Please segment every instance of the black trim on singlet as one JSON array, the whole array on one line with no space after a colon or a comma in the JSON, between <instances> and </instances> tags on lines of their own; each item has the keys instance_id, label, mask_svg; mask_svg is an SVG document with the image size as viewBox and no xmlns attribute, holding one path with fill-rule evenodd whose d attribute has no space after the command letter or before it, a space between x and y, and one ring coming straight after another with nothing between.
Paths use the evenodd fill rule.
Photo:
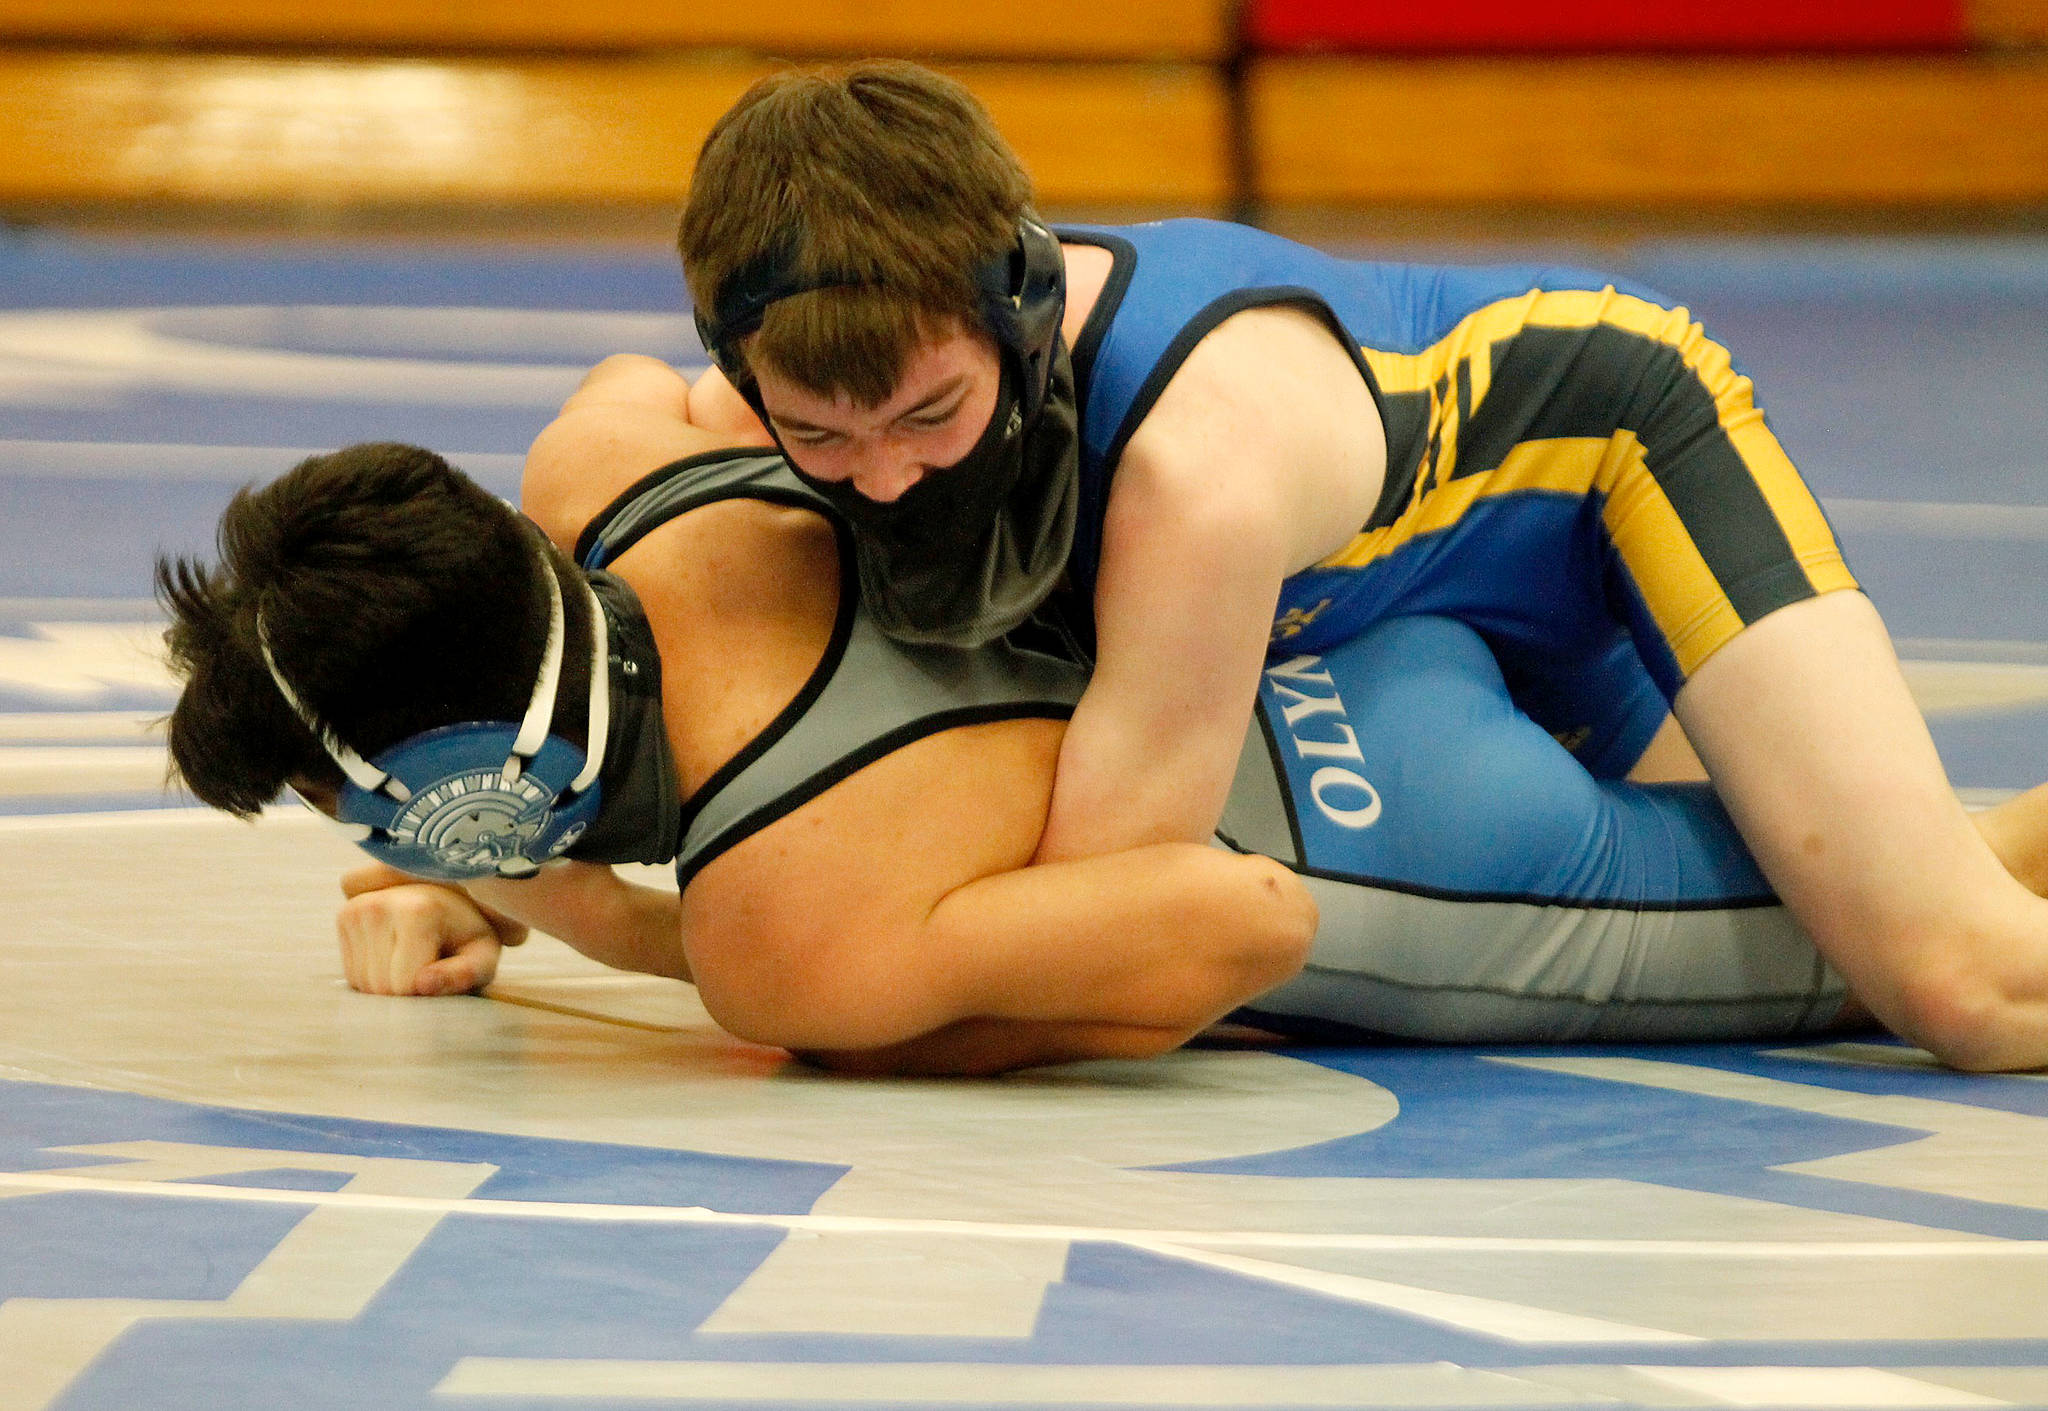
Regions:
<instances>
[{"instance_id":1,"label":"black trim on singlet","mask_svg":"<svg viewBox=\"0 0 2048 1411\"><path fill-rule=\"evenodd\" d=\"M1471 360L1467 358L1459 361L1456 368L1456 400L1458 423L1461 428L1470 425L1473 414L1473 398Z\"/></svg>"},{"instance_id":2,"label":"black trim on singlet","mask_svg":"<svg viewBox=\"0 0 2048 1411\"><path fill-rule=\"evenodd\" d=\"M1415 485L1424 465L1433 465L1437 447L1437 430L1432 424L1433 399L1429 390L1383 394L1378 401L1387 453L1382 493L1362 529L1373 530L1395 522L1415 497Z\"/></svg>"},{"instance_id":3,"label":"black trim on singlet","mask_svg":"<svg viewBox=\"0 0 2048 1411\"><path fill-rule=\"evenodd\" d=\"M1071 719L1073 705L1065 702L1028 700L961 707L940 711L900 725L814 774L775 799L735 821L692 856L687 864L677 863L678 885L684 887L709 863L743 841L790 814L870 764L914 742L941 731L979 724L1025 719ZM709 784L697 797L710 798Z\"/></svg>"},{"instance_id":4,"label":"black trim on singlet","mask_svg":"<svg viewBox=\"0 0 2048 1411\"><path fill-rule=\"evenodd\" d=\"M678 475L697 468L727 460L756 457L779 457L780 453L772 447L721 447L713 450L694 454L669 463L646 474L620 493L586 524L576 540L572 555L580 566L603 531L617 515L642 496ZM616 558L648 531L643 530L612 550L612 558Z\"/></svg>"},{"instance_id":5,"label":"black trim on singlet","mask_svg":"<svg viewBox=\"0 0 2048 1411\"><path fill-rule=\"evenodd\" d=\"M1802 1021L1817 998L1810 990L1712 997L1675 997L1633 996L1625 1000L1547 991L1520 990L1503 986L1462 983L1428 984L1390 978L1379 973L1366 976L1374 984L1418 994L1452 993L1480 995L1550 1004L1570 1004L1595 1011L1616 1008L1684 1009L1745 1006L1781 1003L1804 1003L1810 1008L1802 1013ZM1311 962L1303 966L1304 973L1356 976L1358 972L1337 967L1319 966Z\"/></svg>"},{"instance_id":6,"label":"black trim on singlet","mask_svg":"<svg viewBox=\"0 0 2048 1411\"><path fill-rule=\"evenodd\" d=\"M1749 910L1783 905L1782 899L1774 894L1664 901L1582 897L1433 887L1425 884L1304 864L1289 869L1306 877L1428 899L1462 903L1498 903L1584 911L1628 913L1666 913Z\"/></svg>"},{"instance_id":7,"label":"black trim on singlet","mask_svg":"<svg viewBox=\"0 0 2048 1411\"><path fill-rule=\"evenodd\" d=\"M1298 1044L1353 1047L1432 1046L1447 1046L1464 1041L1403 1036L1318 1017L1293 1015L1244 1005L1226 1015L1223 1022L1241 1024L1284 1037Z\"/></svg>"},{"instance_id":8,"label":"black trim on singlet","mask_svg":"<svg viewBox=\"0 0 2048 1411\"><path fill-rule=\"evenodd\" d=\"M821 515L833 527L839 562L838 598L832 635L816 667L788 703L755 737L746 743L682 803L676 834L681 841L704 806L784 737L810 710L840 667L852 635L858 596L851 530L839 519ZM816 510L819 505L792 492L759 487L730 487L702 501L689 505L693 509L731 499L751 499Z\"/></svg>"},{"instance_id":9,"label":"black trim on singlet","mask_svg":"<svg viewBox=\"0 0 2048 1411\"><path fill-rule=\"evenodd\" d=\"M1714 396L1686 364L1680 350L1661 340L1606 324L1569 328L1527 327L1491 345L1492 386L1476 410L1462 416L1453 479L1491 471L1521 442L1567 438L1607 439L1622 429L1635 433L1644 449L1646 468L1669 500L1707 567L1745 626L1790 601L1813 595L1812 585L1754 476L1722 426ZM1460 412L1468 408L1469 359L1458 363Z\"/></svg>"},{"instance_id":10,"label":"black trim on singlet","mask_svg":"<svg viewBox=\"0 0 2048 1411\"><path fill-rule=\"evenodd\" d=\"M681 499L664 517L649 519L609 547L607 563L614 563L649 534L698 509L738 498L814 512L832 528L839 565L834 628L818 663L792 698L757 735L746 743L681 804L674 834L680 842L704 805L784 737L811 708L839 668L851 638L859 598L851 529L816 499L798 490L758 485L727 485ZM619 513L679 475L725 460L778 455L765 448L724 448L678 460L643 477L594 518L577 541L579 563L594 547L602 532Z\"/></svg>"},{"instance_id":11,"label":"black trim on singlet","mask_svg":"<svg viewBox=\"0 0 2048 1411\"><path fill-rule=\"evenodd\" d=\"M1304 286L1276 285L1230 290L1202 308L1175 334L1139 387L1104 455L1102 477L1105 499L1123 451L1183 363L1200 341L1227 319L1240 312L1267 307L1299 307L1318 316L1325 323L1354 364L1376 404L1381 401L1379 389L1361 348L1323 294Z\"/></svg>"},{"instance_id":12,"label":"black trim on singlet","mask_svg":"<svg viewBox=\"0 0 2048 1411\"><path fill-rule=\"evenodd\" d=\"M1113 257L1110 273L1069 353L1077 392L1077 400L1084 406L1095 359L1134 276L1140 258L1136 246L1120 237L1095 232L1071 230L1055 226L1052 231L1061 242L1106 249Z\"/></svg>"},{"instance_id":13,"label":"black trim on singlet","mask_svg":"<svg viewBox=\"0 0 2048 1411\"><path fill-rule=\"evenodd\" d=\"M1297 864L1306 863L1307 853L1295 797L1284 765L1278 733L1271 721L1262 691L1254 704L1254 718L1259 726L1268 752L1268 762L1274 773L1286 817L1294 857Z\"/></svg>"},{"instance_id":14,"label":"black trim on singlet","mask_svg":"<svg viewBox=\"0 0 2048 1411\"><path fill-rule=\"evenodd\" d=\"M1817 973L1814 990L1711 997L1666 997L1636 996L1620 1001L1568 993L1522 990L1502 986L1462 983L1424 984L1371 973L1363 977L1372 984L1413 994L1467 994L1553 1005L1572 1005L1584 1010L1635 1009L1668 1010L1707 1010L1796 1003L1805 1005L1794 1024L1801 1027L1811 1022L1816 1004L1841 1005L1845 996L1816 993L1825 978ZM1370 1038L1381 1037L1381 1031L1353 1027L1341 1021L1312 1016L1296 1016L1252 1006L1239 1007L1228 1018L1292 1036L1296 1025L1304 1026L1312 1039L1326 1035L1341 1043L1350 1033ZM1359 972L1309 963L1302 967L1303 973L1357 977ZM1407 1044L1471 1043L1467 1040L1397 1037L1392 1041Z\"/></svg>"}]
</instances>

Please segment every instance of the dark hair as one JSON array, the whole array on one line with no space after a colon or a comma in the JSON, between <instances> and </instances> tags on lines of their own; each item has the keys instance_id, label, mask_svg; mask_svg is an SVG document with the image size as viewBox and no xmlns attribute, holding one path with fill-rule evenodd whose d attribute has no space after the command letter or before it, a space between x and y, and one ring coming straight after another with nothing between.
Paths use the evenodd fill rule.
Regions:
<instances>
[{"instance_id":1,"label":"dark hair","mask_svg":"<svg viewBox=\"0 0 2048 1411\"><path fill-rule=\"evenodd\" d=\"M715 123L700 152L677 236L691 298L712 308L730 280L761 259L789 257L796 275L844 274L860 282L792 296L771 305L745 352L819 395L846 394L870 407L888 399L916 343L956 320L970 330L982 329L976 269L1015 244L1019 220L1032 205L1031 180L976 98L957 81L904 61L871 61L837 69L781 72L758 81Z\"/></svg>"},{"instance_id":2,"label":"dark hair","mask_svg":"<svg viewBox=\"0 0 2048 1411\"><path fill-rule=\"evenodd\" d=\"M581 743L589 675L589 609L580 571L505 504L429 451L396 443L366 443L309 458L275 481L236 492L218 527L219 564L159 557L155 585L171 620L164 637L171 667L185 684L168 723L174 772L205 803L240 816L252 816L291 782L339 787L342 773L278 691L260 654L258 618L281 673L301 700L342 740L366 758L427 729L467 720L516 720L524 713L545 649L549 607L538 555L550 555L563 582L568 627L555 731Z\"/></svg>"}]
</instances>

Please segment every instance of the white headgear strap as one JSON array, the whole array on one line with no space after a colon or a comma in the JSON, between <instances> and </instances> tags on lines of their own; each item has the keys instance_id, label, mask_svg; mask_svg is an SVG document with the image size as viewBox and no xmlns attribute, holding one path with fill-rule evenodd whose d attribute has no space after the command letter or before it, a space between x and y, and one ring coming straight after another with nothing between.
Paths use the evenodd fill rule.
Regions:
<instances>
[{"instance_id":1,"label":"white headgear strap","mask_svg":"<svg viewBox=\"0 0 2048 1411\"><path fill-rule=\"evenodd\" d=\"M565 645L565 610L559 575L549 555L541 554L550 587L550 623L542 665L529 703L500 775L506 784L513 783L546 741L553 718ZM267 628L259 611L256 622L259 649L271 677L284 700L350 780L365 791L381 791L401 803L409 801L412 793L403 782L369 762L339 737L299 696L280 671L270 644ZM602 606L586 582L585 591L591 612L593 645L584 767L569 785L568 793L579 794L600 776L609 728L608 628Z\"/></svg>"}]
</instances>

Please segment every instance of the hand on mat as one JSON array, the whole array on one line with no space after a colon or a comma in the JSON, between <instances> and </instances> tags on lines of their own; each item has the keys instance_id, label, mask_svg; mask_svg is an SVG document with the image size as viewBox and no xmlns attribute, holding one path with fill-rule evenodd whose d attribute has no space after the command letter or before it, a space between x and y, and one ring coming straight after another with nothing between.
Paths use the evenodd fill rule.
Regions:
<instances>
[{"instance_id":1,"label":"hand on mat","mask_svg":"<svg viewBox=\"0 0 2048 1411\"><path fill-rule=\"evenodd\" d=\"M419 881L380 864L349 871L341 882L347 899L337 916L337 931L346 979L354 990L376 994L436 996L468 993L483 987L494 977L501 948L525 940L525 926L481 906L458 889Z\"/></svg>"}]
</instances>

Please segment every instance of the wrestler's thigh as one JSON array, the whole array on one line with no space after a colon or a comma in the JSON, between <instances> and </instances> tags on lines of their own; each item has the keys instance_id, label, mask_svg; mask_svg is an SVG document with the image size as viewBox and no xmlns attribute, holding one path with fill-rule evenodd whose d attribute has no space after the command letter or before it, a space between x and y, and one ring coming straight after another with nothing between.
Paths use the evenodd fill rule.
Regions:
<instances>
[{"instance_id":1,"label":"wrestler's thigh","mask_svg":"<svg viewBox=\"0 0 2048 1411\"><path fill-rule=\"evenodd\" d=\"M1828 956L1880 1016L1897 1023L1916 976L1981 961L1993 974L2026 954L2048 959L2048 912L2001 866L1955 796L1875 610L1860 593L1842 592L1794 603L1746 628L1699 668L1677 698L1676 711L1761 867Z\"/></svg>"},{"instance_id":2,"label":"wrestler's thigh","mask_svg":"<svg viewBox=\"0 0 2048 1411\"><path fill-rule=\"evenodd\" d=\"M1270 666L1262 684L1262 712L1305 864L1318 871L1457 893L1588 898L1625 905L1663 905L1769 894L1710 790L1650 792L1596 776L1514 700L1491 648L1471 627L1439 617L1403 617L1382 623L1324 653ZM1653 735L1664 708L1654 694L1636 726L1643 736Z\"/></svg>"}]
</instances>

